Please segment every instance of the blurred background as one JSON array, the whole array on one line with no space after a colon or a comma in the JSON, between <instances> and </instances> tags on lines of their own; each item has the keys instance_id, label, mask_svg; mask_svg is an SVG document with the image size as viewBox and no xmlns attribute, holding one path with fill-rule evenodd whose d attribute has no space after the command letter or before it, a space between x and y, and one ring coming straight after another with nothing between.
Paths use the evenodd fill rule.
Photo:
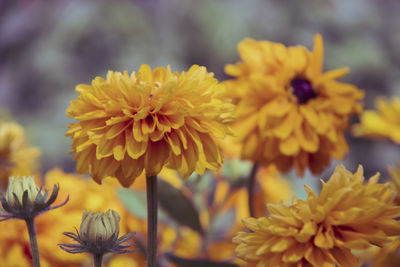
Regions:
<instances>
[{"instance_id":1,"label":"blurred background","mask_svg":"<svg viewBox=\"0 0 400 267\"><path fill-rule=\"evenodd\" d=\"M223 73L224 65L238 61L237 44L246 37L281 42L287 45L303 44L311 50L314 34L318 32L323 35L325 44L325 57L324 68L329 69L348 66L352 72L344 80L354 84L366 91L365 108L372 109L375 96L389 96L400 95L400 15L400 0L306 0L300 1L260 0L112 0L83 1L79 0L0 0L0 106L3 116L11 117L24 126L30 143L42 149L41 167L43 171L58 166L69 172L75 171L75 164L67 153L70 149L70 140L64 136L69 120L64 114L70 100L76 98L75 86L80 83L90 83L95 76L105 76L108 70L135 70L144 62L153 67L170 64L173 70L183 71L193 64L204 65L222 81L228 77ZM364 165L367 177L379 171L386 175L387 164L395 164L400 161L400 156L390 142L353 138L349 137L350 151L345 161L346 167L353 171L359 163ZM326 177L333 171L332 166L321 177Z\"/></svg>"}]
</instances>

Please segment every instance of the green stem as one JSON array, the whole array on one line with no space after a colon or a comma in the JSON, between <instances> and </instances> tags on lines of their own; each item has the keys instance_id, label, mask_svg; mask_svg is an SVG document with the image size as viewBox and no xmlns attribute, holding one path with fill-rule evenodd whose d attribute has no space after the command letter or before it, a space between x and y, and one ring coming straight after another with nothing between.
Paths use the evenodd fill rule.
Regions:
<instances>
[{"instance_id":1,"label":"green stem","mask_svg":"<svg viewBox=\"0 0 400 267\"><path fill-rule=\"evenodd\" d=\"M148 232L147 253L147 267L155 267L157 260L157 176L146 176L147 202L147 210Z\"/></svg>"},{"instance_id":2,"label":"green stem","mask_svg":"<svg viewBox=\"0 0 400 267\"><path fill-rule=\"evenodd\" d=\"M35 227L34 222L34 218L27 218L25 220L28 230L30 238L30 243L32 258L32 262L34 267L40 267L40 263L39 252L36 235Z\"/></svg>"},{"instance_id":3,"label":"green stem","mask_svg":"<svg viewBox=\"0 0 400 267\"><path fill-rule=\"evenodd\" d=\"M248 178L248 201L250 217L254 217L254 199L255 180L257 179L255 179L258 167L258 164L256 163L255 162L251 170L250 174Z\"/></svg>"},{"instance_id":4,"label":"green stem","mask_svg":"<svg viewBox=\"0 0 400 267\"><path fill-rule=\"evenodd\" d=\"M103 254L99 253L101 254L93 254L94 260L94 267L101 267L102 265Z\"/></svg>"}]
</instances>

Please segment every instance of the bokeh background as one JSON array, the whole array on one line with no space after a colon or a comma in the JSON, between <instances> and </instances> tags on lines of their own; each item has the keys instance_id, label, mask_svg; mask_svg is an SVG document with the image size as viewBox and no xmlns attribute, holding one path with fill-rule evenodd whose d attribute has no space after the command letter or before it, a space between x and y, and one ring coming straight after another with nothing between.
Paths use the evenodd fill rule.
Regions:
<instances>
[{"instance_id":1,"label":"bokeh background","mask_svg":"<svg viewBox=\"0 0 400 267\"><path fill-rule=\"evenodd\" d=\"M80 83L89 83L96 76L105 76L108 70L135 70L143 63L154 66L170 64L173 70L184 71L192 64L204 65L221 80L225 80L224 65L238 61L237 44L246 37L275 41L290 45L302 44L311 49L314 34L318 32L323 35L325 44L325 70L349 65L351 72L344 80L354 84L366 91L365 107L371 109L375 97L400 95L400 15L400 0L286 0L112 0L85 1L81 0L0 0L0 105L2 116L13 118L25 127L27 136L31 144L41 148L41 169L45 171L57 165L70 173L76 169L70 154L70 140L64 136L69 120L64 114L70 100L77 97L73 87ZM353 171L359 163L364 165L367 177L378 171L387 174L386 168L388 164L397 164L400 156L391 143L383 141L377 142L364 139L355 139L349 136L350 150L344 164ZM321 176L326 177L333 171L333 166Z\"/></svg>"}]
</instances>

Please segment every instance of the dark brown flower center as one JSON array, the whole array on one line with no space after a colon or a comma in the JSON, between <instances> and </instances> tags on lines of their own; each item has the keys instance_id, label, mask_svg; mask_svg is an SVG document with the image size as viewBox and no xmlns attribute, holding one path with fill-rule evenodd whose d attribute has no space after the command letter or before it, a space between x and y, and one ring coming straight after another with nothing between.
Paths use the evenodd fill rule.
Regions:
<instances>
[{"instance_id":1,"label":"dark brown flower center","mask_svg":"<svg viewBox=\"0 0 400 267\"><path fill-rule=\"evenodd\" d=\"M291 81L291 88L293 89L293 93L296 97L297 99L299 104L303 104L307 103L310 99L315 98L317 95L309 81L301 78L296 78Z\"/></svg>"},{"instance_id":2,"label":"dark brown flower center","mask_svg":"<svg viewBox=\"0 0 400 267\"><path fill-rule=\"evenodd\" d=\"M151 115L147 115L147 117L145 119L147 123L152 123L153 121L153 117Z\"/></svg>"}]
</instances>

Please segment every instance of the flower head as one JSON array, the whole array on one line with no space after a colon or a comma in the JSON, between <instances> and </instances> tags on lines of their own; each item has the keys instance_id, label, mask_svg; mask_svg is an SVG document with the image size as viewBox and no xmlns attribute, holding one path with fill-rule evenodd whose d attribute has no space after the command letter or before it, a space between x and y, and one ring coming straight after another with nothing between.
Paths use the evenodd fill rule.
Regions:
<instances>
[{"instance_id":1,"label":"flower head","mask_svg":"<svg viewBox=\"0 0 400 267\"><path fill-rule=\"evenodd\" d=\"M59 244L60 248L70 253L77 253L88 252L94 254L102 254L110 252L117 253L135 252L135 250L126 250L135 243L123 244L133 237L134 233L131 233L118 238L119 234L119 225L120 217L118 213L112 210L108 210L106 213L86 211L86 209L83 213L80 227L80 231L76 234L69 232L64 232L64 235L71 238L80 244Z\"/></svg>"},{"instance_id":2,"label":"flower head","mask_svg":"<svg viewBox=\"0 0 400 267\"><path fill-rule=\"evenodd\" d=\"M68 201L68 196L65 202L59 205L51 207L50 205L53 204L57 197L59 189L59 185L54 185L52 193L48 198L49 190L43 190L37 186L34 180L34 177L26 177L18 178L10 177L7 189L5 196L1 195L0 200L3 208L7 213L0 215L4 220L12 218L26 219L35 217L39 214L48 210L57 208L63 205Z\"/></svg>"},{"instance_id":3,"label":"flower head","mask_svg":"<svg viewBox=\"0 0 400 267\"><path fill-rule=\"evenodd\" d=\"M37 198L43 198L43 193L40 189L36 184L33 176L29 177L25 177L19 178L10 177L9 180L8 187L6 193L6 200L10 207L15 208L19 206L23 201L25 191L27 195L27 204L32 205Z\"/></svg>"},{"instance_id":4,"label":"flower head","mask_svg":"<svg viewBox=\"0 0 400 267\"><path fill-rule=\"evenodd\" d=\"M375 111L371 110L365 111L361 114L360 123L353 126L353 135L358 136L380 138L388 138L394 142L400 144L400 97L395 97L390 100L387 100L383 98L377 98L375 105L377 110Z\"/></svg>"},{"instance_id":5,"label":"flower head","mask_svg":"<svg viewBox=\"0 0 400 267\"><path fill-rule=\"evenodd\" d=\"M119 214L112 210L109 210L105 213L94 213L90 211L88 213L85 209L82 216L82 222L80 226L80 236L86 243L107 242L116 238L114 237L119 235L119 224L120 218Z\"/></svg>"},{"instance_id":6,"label":"flower head","mask_svg":"<svg viewBox=\"0 0 400 267\"><path fill-rule=\"evenodd\" d=\"M95 78L91 85L78 85L76 89L79 95L77 100L72 100L66 114L80 122L70 124L67 135L73 138L72 145L79 173L89 173L98 184L106 176L116 177L122 185L129 186L144 169L147 176L157 175L164 166L177 170L186 179L194 170L201 175L205 169L218 169L223 160L222 155L213 138L222 138L231 131L227 124L232 120L233 105L224 97L224 87L204 67L192 66L187 72L173 73L170 68L156 67L153 72L148 65L142 65L138 71L131 74L109 71L106 80L99 77Z\"/></svg>"},{"instance_id":7,"label":"flower head","mask_svg":"<svg viewBox=\"0 0 400 267\"><path fill-rule=\"evenodd\" d=\"M14 123L8 123L0 121L0 184L7 185L8 179L11 176L16 176L31 175L35 170L36 161L39 155L38 149L29 146L24 137L23 129L18 125Z\"/></svg>"},{"instance_id":8,"label":"flower head","mask_svg":"<svg viewBox=\"0 0 400 267\"><path fill-rule=\"evenodd\" d=\"M366 185L363 184L364 179L361 165L355 174L350 173L342 166L338 166L328 182L322 182L322 189L318 198L310 188L306 187L308 194L307 201L295 200L291 206L286 206L282 204L268 204L269 217L253 218L245 219L244 224L252 232L239 232L233 240L237 245L236 252L238 256L251 264L259 266L331 266L358 266L358 259L351 253L351 249L365 249L372 245L381 246L390 241L389 236L400 235L400 226L395 218L400 217L400 207L393 204L395 193L389 184L378 184L379 174L371 177Z\"/></svg>"},{"instance_id":9,"label":"flower head","mask_svg":"<svg viewBox=\"0 0 400 267\"><path fill-rule=\"evenodd\" d=\"M321 35L316 35L312 53L302 46L287 47L278 43L246 39L239 44L239 54L242 61L234 65L227 65L225 69L226 73L234 78L225 82L229 89L227 93L237 104L237 122L236 127L242 147L241 154L242 158L265 164L275 163L280 171L286 171L295 166L299 174L303 175L308 166L313 173L319 173L328 165L331 157L339 159L343 158L348 150L348 146L343 133L348 127L350 114L359 113L363 107L359 102L363 97L363 92L351 85L336 80L348 73L348 68L343 68L322 73L323 49L323 44Z\"/></svg>"}]
</instances>

